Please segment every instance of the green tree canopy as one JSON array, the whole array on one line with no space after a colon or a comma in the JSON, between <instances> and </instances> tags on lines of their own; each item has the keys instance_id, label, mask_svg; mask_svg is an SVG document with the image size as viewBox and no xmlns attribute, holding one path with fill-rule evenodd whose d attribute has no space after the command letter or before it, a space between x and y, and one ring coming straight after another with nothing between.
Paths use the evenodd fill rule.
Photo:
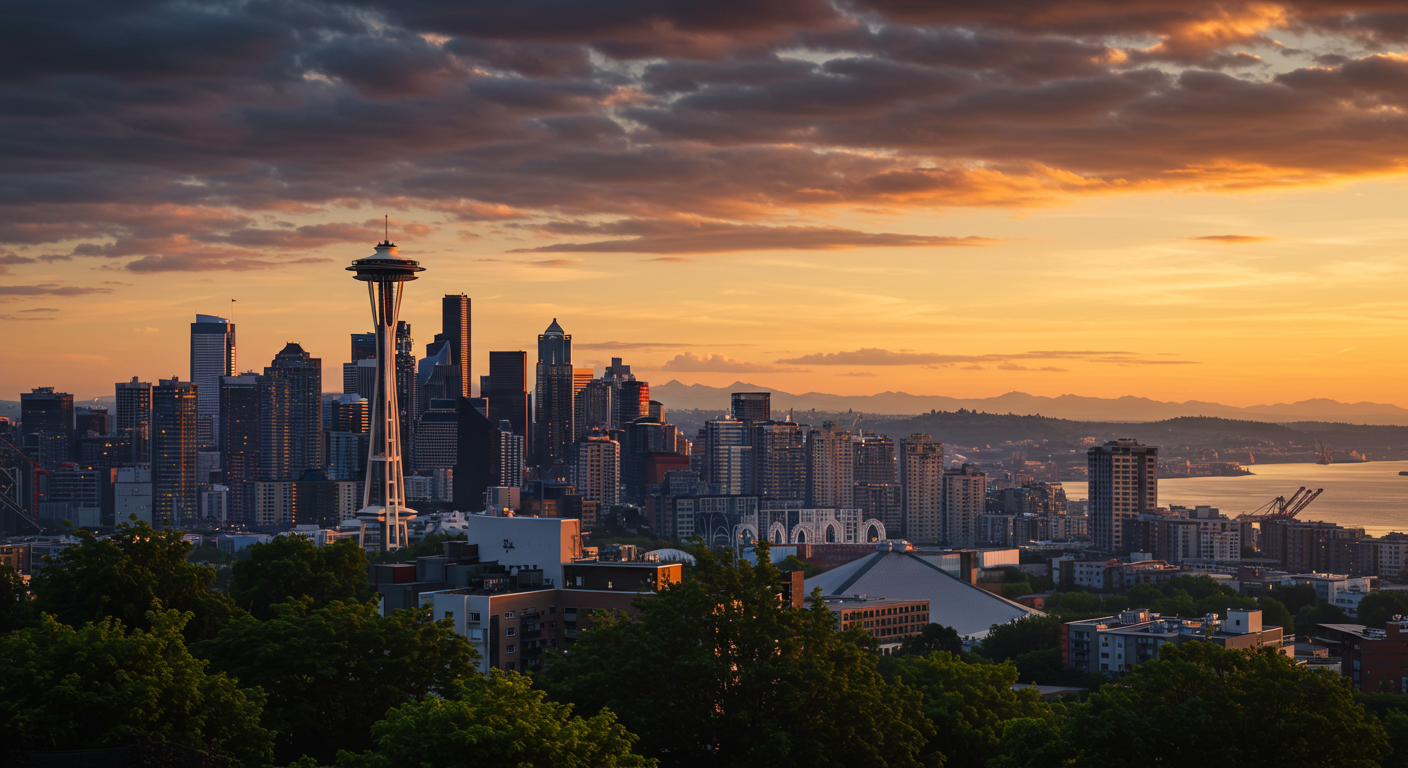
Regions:
<instances>
[{"instance_id":1,"label":"green tree canopy","mask_svg":"<svg viewBox=\"0 0 1408 768\"><path fill-rule=\"evenodd\" d=\"M1026 652L1059 647L1062 618L1052 615L1028 614L1008 623L992 626L987 636L976 649L977 653L986 658L998 661L1010 660Z\"/></svg>"},{"instance_id":2,"label":"green tree canopy","mask_svg":"<svg viewBox=\"0 0 1408 768\"><path fill-rule=\"evenodd\" d=\"M1401 615L1408 616L1408 593L1397 591L1387 591L1380 590L1371 592L1363 597L1358 607L1358 621L1368 627L1381 628L1395 615Z\"/></svg>"},{"instance_id":3,"label":"green tree canopy","mask_svg":"<svg viewBox=\"0 0 1408 768\"><path fill-rule=\"evenodd\" d=\"M1271 596L1264 596L1257 599L1257 605L1263 610L1263 626L1281 626L1288 634L1295 631L1294 616L1283 603Z\"/></svg>"},{"instance_id":4,"label":"green tree canopy","mask_svg":"<svg viewBox=\"0 0 1408 768\"><path fill-rule=\"evenodd\" d=\"M270 695L265 708L265 725L278 731L276 748L281 763L306 754L324 763L332 760L338 749L361 750L372 748L370 728L394 706L451 690L455 684L476 674L474 651L465 638L455 632L448 621L432 622L428 608L396 612L383 618L372 604L339 602L317 610L309 598L278 606L274 618L262 622L247 615L230 623L216 638L195 644L191 650L243 684L260 686Z\"/></svg>"},{"instance_id":5,"label":"green tree canopy","mask_svg":"<svg viewBox=\"0 0 1408 768\"><path fill-rule=\"evenodd\" d=\"M148 612L156 600L165 608L193 614L184 629L188 641L211 637L238 612L227 596L209 589L217 576L214 568L186 562L192 548L179 531L157 531L144 522L120 525L113 536L101 540L86 531L77 531L80 543L62 550L30 579L35 609L55 616L59 621L74 626L112 616L131 628L150 629Z\"/></svg>"},{"instance_id":6,"label":"green tree canopy","mask_svg":"<svg viewBox=\"0 0 1408 768\"><path fill-rule=\"evenodd\" d=\"M1304 669L1272 647L1249 651L1227 650L1210 643L1192 642L1180 646L1163 645L1159 660L1140 664L1126 677L1106 685L1090 697L1088 704L1073 711L1063 737L1081 753L1081 764L1135 768L1147 765L1152 755L1168 765L1200 765L1208 762L1210 745L1215 745L1216 761L1241 768L1375 768L1389 750L1383 726L1360 706L1335 674Z\"/></svg>"},{"instance_id":7,"label":"green tree canopy","mask_svg":"<svg viewBox=\"0 0 1408 768\"><path fill-rule=\"evenodd\" d=\"M999 664L970 664L949 653L937 652L924 656L909 656L898 659L895 679L920 691L923 697L922 711L935 726L928 751L944 755L944 768L982 768L988 760L999 754L1003 727L1006 722L1018 718L1050 718L1054 711L1034 689L1013 691L1019 672L1009 661Z\"/></svg>"},{"instance_id":8,"label":"green tree canopy","mask_svg":"<svg viewBox=\"0 0 1408 768\"><path fill-rule=\"evenodd\" d=\"M30 625L33 619L32 604L21 576L7 564L0 563L0 633Z\"/></svg>"},{"instance_id":9,"label":"green tree canopy","mask_svg":"<svg viewBox=\"0 0 1408 768\"><path fill-rule=\"evenodd\" d=\"M457 684L449 697L432 696L395 707L370 729L376 750L355 754L346 751L338 755L337 768L481 768L485 766L550 766L554 768L648 768L656 762L631 752L636 740L607 709L587 719L572 714L572 706L545 701L543 692L533 689L527 677L512 673L505 675L494 671L489 678L471 678Z\"/></svg>"},{"instance_id":10,"label":"green tree canopy","mask_svg":"<svg viewBox=\"0 0 1408 768\"><path fill-rule=\"evenodd\" d=\"M759 542L759 565L723 563L706 549L696 547L693 577L639 601L639 618L599 613L568 654L554 658L538 677L553 699L574 703L585 714L611 709L629 730L642 736L640 751L667 766L875 767L916 765L930 726L919 710L919 695L901 684L887 684L879 674L871 639L859 628L838 634L834 617L816 595L808 608L794 608L780 600L784 582Z\"/></svg>"},{"instance_id":11,"label":"green tree canopy","mask_svg":"<svg viewBox=\"0 0 1408 768\"><path fill-rule=\"evenodd\" d=\"M206 663L191 656L180 633L190 616L173 611L152 611L143 622L150 630L128 630L111 617L73 629L45 615L37 626L0 636L0 750L88 749L122 745L137 740L174 741L199 750L227 756L245 766L263 766L272 756L273 733L259 725L263 692L242 690L226 675L208 672Z\"/></svg>"},{"instance_id":12,"label":"green tree canopy","mask_svg":"<svg viewBox=\"0 0 1408 768\"><path fill-rule=\"evenodd\" d=\"M1298 614L1305 606L1315 606L1319 601L1314 587L1308 584L1294 584L1290 585L1273 585L1268 592L1269 596L1281 601L1292 614Z\"/></svg>"},{"instance_id":13,"label":"green tree canopy","mask_svg":"<svg viewBox=\"0 0 1408 768\"><path fill-rule=\"evenodd\" d=\"M1295 617L1294 625L1297 635L1312 636L1318 632L1318 624L1332 624L1353 623L1349 616L1339 607L1326 603L1307 605L1302 607Z\"/></svg>"},{"instance_id":14,"label":"green tree canopy","mask_svg":"<svg viewBox=\"0 0 1408 768\"><path fill-rule=\"evenodd\" d=\"M314 608L336 602L365 602L375 594L368 577L368 560L363 549L352 539L344 539L320 548L305 536L281 535L266 543L255 544L249 548L249 558L235 562L229 592L234 602L261 620L274 617L274 605L296 598L312 598Z\"/></svg>"},{"instance_id":15,"label":"green tree canopy","mask_svg":"<svg viewBox=\"0 0 1408 768\"><path fill-rule=\"evenodd\" d=\"M952 627L931 623L924 627L919 634L908 637L903 640L895 655L925 655L937 651L947 652L961 657L963 653L963 641Z\"/></svg>"}]
</instances>

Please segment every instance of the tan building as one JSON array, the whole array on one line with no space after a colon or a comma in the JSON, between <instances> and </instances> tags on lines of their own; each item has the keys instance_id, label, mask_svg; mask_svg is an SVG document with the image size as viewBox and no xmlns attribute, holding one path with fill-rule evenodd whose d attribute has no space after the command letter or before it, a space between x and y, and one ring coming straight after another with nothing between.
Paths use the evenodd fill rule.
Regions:
<instances>
[{"instance_id":1,"label":"tan building","mask_svg":"<svg viewBox=\"0 0 1408 768\"><path fill-rule=\"evenodd\" d=\"M595 501L607 507L619 504L620 492L620 444L595 430L574 446L573 478L576 491L584 499Z\"/></svg>"},{"instance_id":2,"label":"tan building","mask_svg":"<svg viewBox=\"0 0 1408 768\"><path fill-rule=\"evenodd\" d=\"M853 443L851 435L848 431L838 430L834 422L824 422L822 429L811 431L807 438L807 494L806 505L813 508L850 508L854 506Z\"/></svg>"},{"instance_id":3,"label":"tan building","mask_svg":"<svg viewBox=\"0 0 1408 768\"><path fill-rule=\"evenodd\" d=\"M943 512L944 538L949 546L960 547L975 547L982 538L978 529L978 519L986 512L987 474L966 463L963 467L943 471L941 486L941 504Z\"/></svg>"},{"instance_id":4,"label":"tan building","mask_svg":"<svg viewBox=\"0 0 1408 768\"><path fill-rule=\"evenodd\" d=\"M903 537L916 542L929 544L938 543L943 535L941 495L944 448L942 443L934 441L929 435L913 434L901 441L898 462L902 504Z\"/></svg>"},{"instance_id":5,"label":"tan building","mask_svg":"<svg viewBox=\"0 0 1408 768\"><path fill-rule=\"evenodd\" d=\"M919 634L929 622L929 599L905 599L871 598L852 596L832 596L824 598L825 605L837 617L837 631L843 631L856 627L862 628L871 636L881 641L882 652L888 646L897 647L903 639Z\"/></svg>"}]
</instances>

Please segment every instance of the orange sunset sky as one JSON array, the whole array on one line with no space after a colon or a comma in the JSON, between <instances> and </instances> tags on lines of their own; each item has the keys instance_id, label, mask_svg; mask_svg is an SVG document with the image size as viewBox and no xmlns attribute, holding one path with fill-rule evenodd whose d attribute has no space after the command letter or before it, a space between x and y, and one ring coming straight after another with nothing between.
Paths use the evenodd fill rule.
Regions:
<instances>
[{"instance_id":1,"label":"orange sunset sky","mask_svg":"<svg viewBox=\"0 0 1408 768\"><path fill-rule=\"evenodd\" d=\"M451 4L368 2L229 5L222 9L105 2L81 20L36 3L26 24L49 43L0 52L0 343L0 400L48 384L84 397L111 394L114 381L188 375L188 325L199 312L235 316L239 367L261 369L288 340L323 358L325 391L338 391L350 333L370 329L364 289L342 267L370 253L388 213L392 240L426 268L401 310L422 350L437 328L440 295L464 292L473 298L474 374L486 373L489 349L529 349L553 317L574 337L578 365L600 367L620 355L648 382L755 383L795 392L866 394L888 390L967 397L1023 392L1261 404L1318 397L1408 405L1408 177L1408 12L1395 2L949 2L770 0L756 2Z\"/></svg>"}]
</instances>

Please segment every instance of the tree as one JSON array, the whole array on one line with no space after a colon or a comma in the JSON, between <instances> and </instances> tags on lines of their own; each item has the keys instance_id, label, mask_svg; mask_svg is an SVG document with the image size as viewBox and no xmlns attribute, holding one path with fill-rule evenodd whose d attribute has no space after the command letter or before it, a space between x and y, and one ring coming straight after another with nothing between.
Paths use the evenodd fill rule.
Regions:
<instances>
[{"instance_id":1,"label":"tree","mask_svg":"<svg viewBox=\"0 0 1408 768\"><path fill-rule=\"evenodd\" d=\"M1319 601L1314 587L1308 584L1296 584L1286 585L1273 585L1269 591L1269 595L1283 603L1292 614L1298 614L1304 607L1316 605Z\"/></svg>"},{"instance_id":2,"label":"tree","mask_svg":"<svg viewBox=\"0 0 1408 768\"><path fill-rule=\"evenodd\" d=\"M1361 599L1357 610L1359 622L1368 627L1381 628L1396 615L1403 615L1408 616L1408 594L1397 591L1372 591Z\"/></svg>"},{"instance_id":3,"label":"tree","mask_svg":"<svg viewBox=\"0 0 1408 768\"><path fill-rule=\"evenodd\" d=\"M909 656L898 660L895 679L920 691L923 697L922 711L935 726L928 751L943 755L945 768L980 768L998 753L1004 723L1015 718L1050 718L1053 710L1034 689L1012 690L1018 678L1017 668L1009 662L998 664L970 664L949 653L937 652L924 656Z\"/></svg>"},{"instance_id":4,"label":"tree","mask_svg":"<svg viewBox=\"0 0 1408 768\"><path fill-rule=\"evenodd\" d=\"M571 706L545 701L543 692L534 690L526 676L493 672L489 678L472 678L457 684L449 698L434 696L393 708L370 729L377 749L360 754L340 753L337 768L400 768L404 766L432 766L436 768L479 768L483 766L549 766L565 768L647 768L656 762L631 752L637 738L620 725L607 709L588 719L573 715Z\"/></svg>"},{"instance_id":5,"label":"tree","mask_svg":"<svg viewBox=\"0 0 1408 768\"><path fill-rule=\"evenodd\" d=\"M805 578L810 578L819 574L823 570L818 566L805 562L793 555L788 555L779 565L781 570L785 572L798 571L802 571Z\"/></svg>"},{"instance_id":6,"label":"tree","mask_svg":"<svg viewBox=\"0 0 1408 768\"><path fill-rule=\"evenodd\" d=\"M1054 718L1017 718L1005 723L999 748L1001 753L987 762L987 768L1066 768L1074 764L1074 750L1062 733L1062 723Z\"/></svg>"},{"instance_id":7,"label":"tree","mask_svg":"<svg viewBox=\"0 0 1408 768\"><path fill-rule=\"evenodd\" d=\"M345 539L321 548L304 536L284 535L249 548L249 558L235 562L229 591L234 602L260 619L273 618L275 605L296 597L311 597L315 609L336 602L365 602L375 594L368 578L368 561L364 550L353 540Z\"/></svg>"},{"instance_id":8,"label":"tree","mask_svg":"<svg viewBox=\"0 0 1408 768\"><path fill-rule=\"evenodd\" d=\"M206 663L191 656L183 642L182 629L190 614L154 610L144 620L150 630L128 629L111 616L75 629L44 615L37 626L0 636L0 745L17 750L89 749L123 745L138 741L174 741L205 752L224 755L246 766L262 766L272 757L272 733L259 725L262 691L241 689L226 675L208 672Z\"/></svg>"},{"instance_id":9,"label":"tree","mask_svg":"<svg viewBox=\"0 0 1408 768\"><path fill-rule=\"evenodd\" d=\"M769 561L765 543L759 542L759 564L722 562L705 548L696 547L693 577L638 601L639 618L599 612L568 654L550 659L547 669L536 677L554 700L573 703L585 714L613 710L628 730L641 735L640 752L668 766L855 766L916 766L930 726L919 710L919 695L902 684L887 684L878 672L872 641L860 628L837 633L835 620L816 592L808 608L795 608L779 599L784 587L780 572Z\"/></svg>"},{"instance_id":10,"label":"tree","mask_svg":"<svg viewBox=\"0 0 1408 768\"><path fill-rule=\"evenodd\" d=\"M188 641L211 637L238 612L227 596L209 589L217 576L214 568L186 562L192 548L179 531L156 531L144 522L120 525L113 537L100 540L85 530L75 532L81 542L50 557L49 562L30 579L35 609L53 615L61 622L74 626L112 616L130 628L151 629L148 612L156 600L165 608L193 614L183 628Z\"/></svg>"},{"instance_id":11,"label":"tree","mask_svg":"<svg viewBox=\"0 0 1408 768\"><path fill-rule=\"evenodd\" d=\"M448 621L433 622L428 607L381 617L375 606L363 603L335 604L314 610L311 599L305 598L278 607L273 618L263 622L246 615L228 624L216 638L193 645L194 652L243 684L259 686L269 693L265 713L265 725L279 731L276 743L280 763L306 754L324 763L332 760L338 749L361 750L372 748L371 727L393 707L448 692L458 683L476 674L475 653L464 637L454 632Z\"/></svg>"},{"instance_id":12,"label":"tree","mask_svg":"<svg viewBox=\"0 0 1408 768\"><path fill-rule=\"evenodd\" d=\"M1296 615L1294 623L1297 635L1310 636L1316 633L1320 624L1331 624L1350 623L1350 618L1342 609L1327 603L1315 605L1305 605Z\"/></svg>"},{"instance_id":13,"label":"tree","mask_svg":"<svg viewBox=\"0 0 1408 768\"><path fill-rule=\"evenodd\" d=\"M23 581L19 574L7 564L0 563L0 633L6 632L30 625L33 619L32 604Z\"/></svg>"},{"instance_id":14,"label":"tree","mask_svg":"<svg viewBox=\"0 0 1408 768\"><path fill-rule=\"evenodd\" d=\"M1136 666L1128 676L1104 686L1071 714L1064 729L1064 739L1081 752L1081 764L1123 767L1145 766L1153 754L1169 765L1198 765L1207 762L1207 744L1217 744L1218 761L1244 768L1374 768L1388 752L1388 738L1378 720L1367 713L1335 674L1301 668L1273 647L1239 652L1199 641L1162 646L1159 659Z\"/></svg>"},{"instance_id":15,"label":"tree","mask_svg":"<svg viewBox=\"0 0 1408 768\"><path fill-rule=\"evenodd\" d=\"M1295 630L1294 617L1285 605L1275 598L1267 595L1257 599L1257 604L1263 612L1263 626L1281 626L1288 635Z\"/></svg>"},{"instance_id":16,"label":"tree","mask_svg":"<svg viewBox=\"0 0 1408 768\"><path fill-rule=\"evenodd\" d=\"M931 623L924 627L921 633L904 639L894 655L925 655L937 651L942 651L961 657L963 653L962 639L952 627Z\"/></svg>"},{"instance_id":17,"label":"tree","mask_svg":"<svg viewBox=\"0 0 1408 768\"><path fill-rule=\"evenodd\" d=\"M1025 652L1059 647L1062 622L1061 618L1051 615L1028 614L1008 623L992 626L987 636L975 650L983 657L997 661L1013 659Z\"/></svg>"}]
</instances>

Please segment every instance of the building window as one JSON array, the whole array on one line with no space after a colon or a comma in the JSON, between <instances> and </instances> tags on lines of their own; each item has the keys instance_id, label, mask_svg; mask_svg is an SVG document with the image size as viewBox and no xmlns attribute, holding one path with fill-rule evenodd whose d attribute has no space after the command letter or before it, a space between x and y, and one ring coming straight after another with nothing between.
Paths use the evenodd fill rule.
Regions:
<instances>
[{"instance_id":1,"label":"building window","mask_svg":"<svg viewBox=\"0 0 1408 768\"><path fill-rule=\"evenodd\" d=\"M515 618L515 611L507 611L502 618L509 619Z\"/></svg>"},{"instance_id":2,"label":"building window","mask_svg":"<svg viewBox=\"0 0 1408 768\"><path fill-rule=\"evenodd\" d=\"M480 621L480 614L477 612L468 612L468 620L474 622Z\"/></svg>"},{"instance_id":3,"label":"building window","mask_svg":"<svg viewBox=\"0 0 1408 768\"><path fill-rule=\"evenodd\" d=\"M505 669L509 671L515 671L515 662L510 661L505 664Z\"/></svg>"},{"instance_id":4,"label":"building window","mask_svg":"<svg viewBox=\"0 0 1408 768\"><path fill-rule=\"evenodd\" d=\"M505 654L516 654L516 645L511 644L506 647Z\"/></svg>"},{"instance_id":5,"label":"building window","mask_svg":"<svg viewBox=\"0 0 1408 768\"><path fill-rule=\"evenodd\" d=\"M514 637L516 634L516 628L512 627L508 627L505 632L505 637Z\"/></svg>"}]
</instances>

